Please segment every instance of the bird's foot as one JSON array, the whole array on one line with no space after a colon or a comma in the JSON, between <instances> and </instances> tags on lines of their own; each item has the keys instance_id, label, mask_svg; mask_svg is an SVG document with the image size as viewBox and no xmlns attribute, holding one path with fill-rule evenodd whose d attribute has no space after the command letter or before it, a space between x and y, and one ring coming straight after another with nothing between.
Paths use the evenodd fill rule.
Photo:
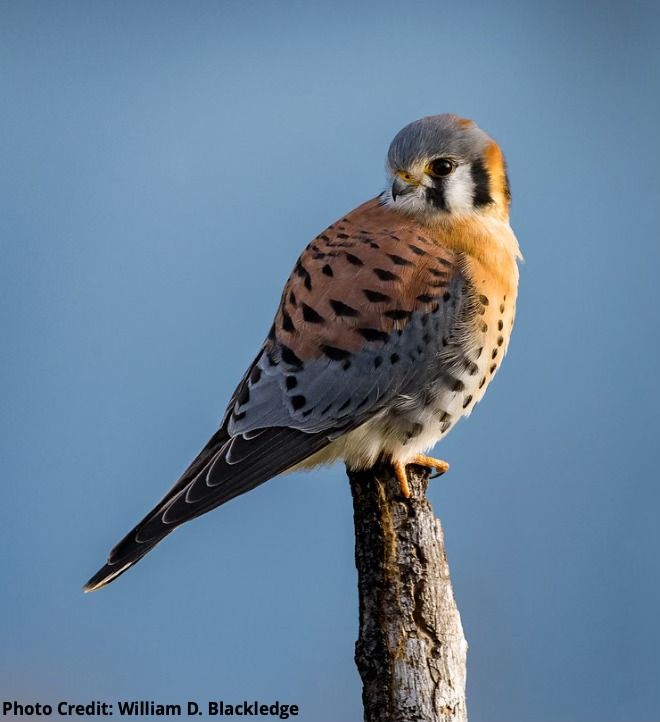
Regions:
<instances>
[{"instance_id":1,"label":"bird's foot","mask_svg":"<svg viewBox=\"0 0 660 722\"><path fill-rule=\"evenodd\" d=\"M406 470L406 466L412 464L422 466L435 471L431 478L434 478L444 473L450 468L447 462L424 455L418 454L406 464L399 461L393 460L392 464L396 478L399 481L402 493L405 498L411 498L411 493Z\"/></svg>"}]
</instances>

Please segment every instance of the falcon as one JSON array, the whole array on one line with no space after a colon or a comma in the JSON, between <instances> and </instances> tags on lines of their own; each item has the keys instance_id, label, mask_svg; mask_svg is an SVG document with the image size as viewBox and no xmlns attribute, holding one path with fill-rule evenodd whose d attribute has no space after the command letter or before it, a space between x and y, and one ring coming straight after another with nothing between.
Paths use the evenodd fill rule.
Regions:
<instances>
[{"instance_id":1,"label":"falcon","mask_svg":"<svg viewBox=\"0 0 660 722\"><path fill-rule=\"evenodd\" d=\"M406 465L419 464L442 474L449 465L424 454L480 401L506 353L514 318L518 280L519 245L509 223L510 192L504 158L498 144L471 120L444 113L411 122L394 137L387 155L388 188L328 227L306 246L286 283L271 331L230 399L222 424L170 491L111 551L106 564L86 583L85 592L100 589L126 571L178 526L287 471L343 460L351 470L366 469L382 459L391 464L405 497L410 496Z\"/></svg>"}]
</instances>

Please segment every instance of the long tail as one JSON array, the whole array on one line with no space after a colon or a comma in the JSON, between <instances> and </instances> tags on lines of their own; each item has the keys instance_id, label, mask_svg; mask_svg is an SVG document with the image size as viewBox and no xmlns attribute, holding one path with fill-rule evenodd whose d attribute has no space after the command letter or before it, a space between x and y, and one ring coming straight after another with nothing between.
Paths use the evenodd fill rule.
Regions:
<instances>
[{"instance_id":1,"label":"long tail","mask_svg":"<svg viewBox=\"0 0 660 722\"><path fill-rule=\"evenodd\" d=\"M112 550L105 565L82 587L85 592L95 591L107 585L134 565L179 525L204 513L255 487L298 463L328 444L329 440L325 434L309 434L293 429L281 427L261 429L247 436L229 437L223 428L216 433L168 493Z\"/></svg>"}]
</instances>

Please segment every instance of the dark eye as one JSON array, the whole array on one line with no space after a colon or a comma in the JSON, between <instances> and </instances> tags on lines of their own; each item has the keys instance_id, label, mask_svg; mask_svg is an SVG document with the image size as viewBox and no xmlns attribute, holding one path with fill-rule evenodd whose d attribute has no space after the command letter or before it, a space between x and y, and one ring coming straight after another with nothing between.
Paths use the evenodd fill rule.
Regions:
<instances>
[{"instance_id":1,"label":"dark eye","mask_svg":"<svg viewBox=\"0 0 660 722\"><path fill-rule=\"evenodd\" d=\"M455 163L451 160L447 158L437 158L430 162L427 170L429 174L435 177L444 177L449 175L455 168Z\"/></svg>"}]
</instances>

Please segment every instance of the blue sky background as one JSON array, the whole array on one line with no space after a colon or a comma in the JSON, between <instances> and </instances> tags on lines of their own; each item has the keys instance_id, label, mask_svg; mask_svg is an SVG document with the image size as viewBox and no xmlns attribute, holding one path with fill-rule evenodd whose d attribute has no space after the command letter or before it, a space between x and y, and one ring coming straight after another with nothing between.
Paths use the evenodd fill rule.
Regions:
<instances>
[{"instance_id":1,"label":"blue sky background","mask_svg":"<svg viewBox=\"0 0 660 722\"><path fill-rule=\"evenodd\" d=\"M282 477L181 529L116 584L96 595L81 595L80 586L100 565L109 549L160 497L215 429L230 394L268 329L283 284L301 248L327 224L383 188L386 146L399 127L420 116L449 110L475 119L500 142L508 158L514 199L512 222L525 253L517 323L508 358L478 411L451 434L438 453L452 463L451 473L433 482L430 497L444 524L457 598L470 645L468 698L472 722L650 722L660 710L660 627L658 435L658 325L660 106L657 4L638 2L475 3L405 2L22 2L0 2L0 360L2 377L0 546L0 697L27 701L274 699L300 704L302 722L349 722L361 719L360 683L352 661L358 613L350 492L342 467Z\"/></svg>"}]
</instances>

